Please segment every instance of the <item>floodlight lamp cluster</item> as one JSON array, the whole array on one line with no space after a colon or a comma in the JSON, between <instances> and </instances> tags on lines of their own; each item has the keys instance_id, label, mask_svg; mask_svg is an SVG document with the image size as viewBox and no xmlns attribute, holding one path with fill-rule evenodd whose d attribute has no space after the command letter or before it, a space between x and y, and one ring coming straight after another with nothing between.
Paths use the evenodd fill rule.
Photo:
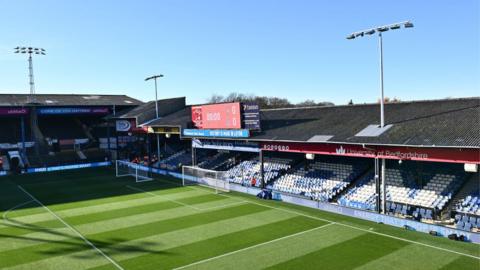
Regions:
<instances>
[{"instance_id":1,"label":"floodlight lamp cluster","mask_svg":"<svg viewBox=\"0 0 480 270\"><path fill-rule=\"evenodd\" d=\"M19 53L26 54L26 53L30 54L45 55L46 53L45 49L41 48L29 47L18 47L18 46L14 48L14 53Z\"/></svg>"},{"instance_id":2,"label":"floodlight lamp cluster","mask_svg":"<svg viewBox=\"0 0 480 270\"><path fill-rule=\"evenodd\" d=\"M156 75L146 78L145 81L147 81L153 79L155 79L164 77L164 75L162 74L158 74L160 75Z\"/></svg>"},{"instance_id":3,"label":"floodlight lamp cluster","mask_svg":"<svg viewBox=\"0 0 480 270\"><path fill-rule=\"evenodd\" d=\"M373 35L374 33L378 33L380 34L387 31L392 30L396 30L402 28L411 28L414 26L412 22L408 21L397 23L396 23L377 27L361 31L355 32L351 34L346 37L348 39L353 39L367 35Z\"/></svg>"}]
</instances>

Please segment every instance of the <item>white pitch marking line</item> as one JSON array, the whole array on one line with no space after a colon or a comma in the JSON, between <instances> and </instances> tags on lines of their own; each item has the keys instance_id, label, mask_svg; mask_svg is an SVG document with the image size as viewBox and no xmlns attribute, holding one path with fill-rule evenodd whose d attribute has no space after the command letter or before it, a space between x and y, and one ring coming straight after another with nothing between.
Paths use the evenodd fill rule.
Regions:
<instances>
[{"instance_id":1,"label":"white pitch marking line","mask_svg":"<svg viewBox=\"0 0 480 270\"><path fill-rule=\"evenodd\" d=\"M244 201L244 200L236 202L206 208L201 208L193 206L176 200L165 198L164 197L154 193L144 190L140 188L129 186L131 185L126 185L127 188L137 191L146 193L152 196L161 197L169 201L179 204L183 206L189 207L198 211L204 211L218 209L225 208L230 206L242 204L246 203L250 203L248 201Z\"/></svg>"},{"instance_id":2,"label":"white pitch marking line","mask_svg":"<svg viewBox=\"0 0 480 270\"><path fill-rule=\"evenodd\" d=\"M207 262L214 260L234 254L258 247L276 242L286 239L294 237L320 229L324 228L331 225L336 224L333 222L331 223L325 224L321 226L289 235L278 238L265 242L260 243L252 246L246 247L241 249L226 253L199 261L173 269L174 270L178 270L187 268Z\"/></svg>"},{"instance_id":3,"label":"white pitch marking line","mask_svg":"<svg viewBox=\"0 0 480 270\"><path fill-rule=\"evenodd\" d=\"M120 270L124 270L120 265L98 248L91 242L86 238L77 230L71 226L66 222L59 216L51 210L40 201L22 187L22 186L18 185L18 188L28 195L32 200L36 202L40 205L67 227L70 229L79 236L82 240L89 245L100 254Z\"/></svg>"},{"instance_id":4,"label":"white pitch marking line","mask_svg":"<svg viewBox=\"0 0 480 270\"><path fill-rule=\"evenodd\" d=\"M152 196L159 197L161 197L169 201L179 204L183 206L189 207L196 210L200 211L203 210L199 208L182 202L167 198L164 197L154 193L144 190L140 188L129 186L131 185L126 185L127 188L131 189L136 191L143 192Z\"/></svg>"},{"instance_id":5,"label":"white pitch marking line","mask_svg":"<svg viewBox=\"0 0 480 270\"><path fill-rule=\"evenodd\" d=\"M209 207L205 208L201 208L201 210L212 210L225 208L236 205L245 204L250 202L244 201L237 201L239 202L235 202L224 204L217 206Z\"/></svg>"},{"instance_id":6,"label":"white pitch marking line","mask_svg":"<svg viewBox=\"0 0 480 270\"><path fill-rule=\"evenodd\" d=\"M34 200L29 200L31 201L24 202L13 207L9 209L5 212L4 212L3 216L2 216L5 221L11 222L8 218L7 216L9 212L10 212L16 209L28 204L32 202L34 202Z\"/></svg>"},{"instance_id":7,"label":"white pitch marking line","mask_svg":"<svg viewBox=\"0 0 480 270\"><path fill-rule=\"evenodd\" d=\"M427 244L420 242L415 241L378 232L350 225L321 218L313 216L307 214L292 210L276 207L256 202L250 201L249 199L249 203L255 204L270 208L303 216L319 220L328 222L335 223L339 225L366 232L375 234L394 239L411 243L420 245L431 248L464 256L480 260L480 257L460 252L448 249ZM229 197L231 197L225 194L217 194L219 195ZM209 192L206 189L205 192Z\"/></svg>"}]
</instances>

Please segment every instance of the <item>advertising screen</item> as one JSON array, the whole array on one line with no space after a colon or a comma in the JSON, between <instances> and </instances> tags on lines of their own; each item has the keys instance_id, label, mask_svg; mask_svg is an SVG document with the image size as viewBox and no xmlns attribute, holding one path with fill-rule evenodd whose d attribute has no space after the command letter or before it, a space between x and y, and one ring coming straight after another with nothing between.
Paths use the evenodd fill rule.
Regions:
<instances>
[{"instance_id":1,"label":"advertising screen","mask_svg":"<svg viewBox=\"0 0 480 270\"><path fill-rule=\"evenodd\" d=\"M258 104L254 103L242 103L242 111L243 119L242 117L243 124L243 128L251 130L259 130L261 129L260 122L260 109Z\"/></svg>"},{"instance_id":2,"label":"advertising screen","mask_svg":"<svg viewBox=\"0 0 480 270\"><path fill-rule=\"evenodd\" d=\"M198 106L192 106L192 121L197 128L202 129L240 129L242 124L241 119L241 114L240 103L227 103L223 104L218 104Z\"/></svg>"}]
</instances>

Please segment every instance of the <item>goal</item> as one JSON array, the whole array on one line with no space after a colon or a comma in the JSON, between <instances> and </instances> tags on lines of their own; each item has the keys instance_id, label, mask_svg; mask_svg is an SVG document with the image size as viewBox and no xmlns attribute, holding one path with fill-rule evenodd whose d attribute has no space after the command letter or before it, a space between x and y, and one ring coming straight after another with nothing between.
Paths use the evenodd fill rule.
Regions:
<instances>
[{"instance_id":1,"label":"goal","mask_svg":"<svg viewBox=\"0 0 480 270\"><path fill-rule=\"evenodd\" d=\"M215 192L218 193L229 192L230 190L229 181L224 179L225 171L219 171L204 169L199 167L191 166L182 166L182 182L183 186L192 185L200 185L208 187L215 189Z\"/></svg>"},{"instance_id":2,"label":"goal","mask_svg":"<svg viewBox=\"0 0 480 270\"><path fill-rule=\"evenodd\" d=\"M116 177L119 177L130 176L135 178L136 182L141 182L150 181L154 179L149 176L149 172L150 170L148 167L142 166L138 164L126 161L121 160L117 160L116 163Z\"/></svg>"}]
</instances>

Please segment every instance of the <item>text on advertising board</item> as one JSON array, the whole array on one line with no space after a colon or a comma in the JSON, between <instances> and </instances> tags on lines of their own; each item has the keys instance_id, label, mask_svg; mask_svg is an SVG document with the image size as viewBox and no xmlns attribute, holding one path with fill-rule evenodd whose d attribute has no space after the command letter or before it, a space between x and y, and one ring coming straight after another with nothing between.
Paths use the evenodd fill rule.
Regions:
<instances>
[{"instance_id":1,"label":"text on advertising board","mask_svg":"<svg viewBox=\"0 0 480 270\"><path fill-rule=\"evenodd\" d=\"M259 130L261 129L260 122L260 109L258 104L254 103L242 103L242 118L243 128L251 130Z\"/></svg>"},{"instance_id":2,"label":"text on advertising board","mask_svg":"<svg viewBox=\"0 0 480 270\"><path fill-rule=\"evenodd\" d=\"M243 129L230 130L218 129L183 129L183 136L194 137L208 137L229 138L248 138L249 136L249 130Z\"/></svg>"},{"instance_id":3,"label":"text on advertising board","mask_svg":"<svg viewBox=\"0 0 480 270\"><path fill-rule=\"evenodd\" d=\"M445 162L456 163L469 163L480 164L480 150L469 148L464 149L456 148L442 148L412 147L390 146L369 146L365 148L360 145L338 144L333 144L290 142L273 142L271 143L261 143L261 149L265 151L291 152L298 153L305 153L329 155L336 155L356 157L395 159L423 161Z\"/></svg>"}]
</instances>

